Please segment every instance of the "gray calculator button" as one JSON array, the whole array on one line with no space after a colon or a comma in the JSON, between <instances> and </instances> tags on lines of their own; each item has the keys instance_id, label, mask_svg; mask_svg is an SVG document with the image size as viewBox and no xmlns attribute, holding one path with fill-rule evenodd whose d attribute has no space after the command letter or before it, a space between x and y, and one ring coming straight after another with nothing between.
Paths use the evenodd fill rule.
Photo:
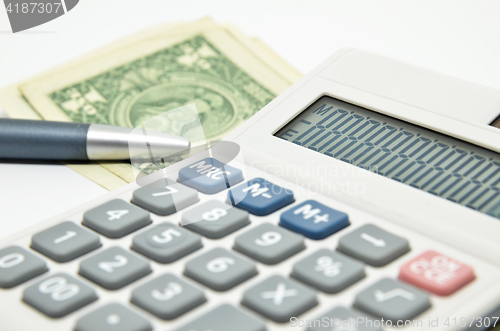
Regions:
<instances>
[{"instance_id":1,"label":"gray calculator button","mask_svg":"<svg viewBox=\"0 0 500 331\"><path fill-rule=\"evenodd\" d=\"M216 331L265 331L266 329L265 324L259 320L245 313L233 306L228 304L224 304L203 315L202 316L178 329L175 331L205 331L209 330Z\"/></svg>"},{"instance_id":2,"label":"gray calculator button","mask_svg":"<svg viewBox=\"0 0 500 331\"><path fill-rule=\"evenodd\" d=\"M183 213L181 225L189 229L199 233L209 238L216 239L221 238L249 224L249 216L248 212L241 210L219 201L215 200L210 200L190 210Z\"/></svg>"},{"instance_id":3,"label":"gray calculator button","mask_svg":"<svg viewBox=\"0 0 500 331\"><path fill-rule=\"evenodd\" d=\"M92 312L84 316L78 320L75 327L74 331L151 331L152 327L149 321L143 317L122 305L117 303L112 303L99 308Z\"/></svg>"},{"instance_id":4,"label":"gray calculator button","mask_svg":"<svg viewBox=\"0 0 500 331\"><path fill-rule=\"evenodd\" d=\"M404 254L408 252L410 248L408 241L403 238L390 233L372 224L366 224L340 238L337 250L348 255L365 262L373 266L383 266Z\"/></svg>"},{"instance_id":5,"label":"gray calculator button","mask_svg":"<svg viewBox=\"0 0 500 331\"><path fill-rule=\"evenodd\" d=\"M158 317L162 319L169 320L176 318L202 304L207 301L203 291L189 284L172 274L167 274L154 279L143 285L135 289L132 293L131 302Z\"/></svg>"},{"instance_id":6,"label":"gray calculator button","mask_svg":"<svg viewBox=\"0 0 500 331\"><path fill-rule=\"evenodd\" d=\"M424 292L413 287L394 280L389 278L384 278L365 289L356 296L354 304L355 307L377 317L392 321L405 320L411 319L431 307L429 296Z\"/></svg>"},{"instance_id":7,"label":"gray calculator button","mask_svg":"<svg viewBox=\"0 0 500 331\"><path fill-rule=\"evenodd\" d=\"M59 273L50 276L30 286L24 291L22 300L26 303L37 309L48 316L55 318L64 316L96 300L97 296L93 289L79 280L71 276L64 273Z\"/></svg>"},{"instance_id":8,"label":"gray calculator button","mask_svg":"<svg viewBox=\"0 0 500 331\"><path fill-rule=\"evenodd\" d=\"M291 317L296 317L301 314L310 309L318 304L317 298L315 293L309 289L295 281L277 275L270 277L245 291L243 297L242 304L271 319L277 322L285 322L289 321Z\"/></svg>"},{"instance_id":9,"label":"gray calculator button","mask_svg":"<svg viewBox=\"0 0 500 331\"><path fill-rule=\"evenodd\" d=\"M255 264L222 248L215 248L193 259L186 263L184 274L189 277L217 291L225 291L256 275L257 271Z\"/></svg>"},{"instance_id":10,"label":"gray calculator button","mask_svg":"<svg viewBox=\"0 0 500 331\"><path fill-rule=\"evenodd\" d=\"M141 258L134 255L119 247L112 247L88 258L81 262L79 272L80 275L87 278L101 286L107 289L118 289L150 273L151 269L149 263Z\"/></svg>"},{"instance_id":11,"label":"gray calculator button","mask_svg":"<svg viewBox=\"0 0 500 331\"><path fill-rule=\"evenodd\" d=\"M43 260L34 255L23 248L16 246L12 246L0 250L0 288L11 288L42 274L49 270Z\"/></svg>"},{"instance_id":12,"label":"gray calculator button","mask_svg":"<svg viewBox=\"0 0 500 331\"><path fill-rule=\"evenodd\" d=\"M133 203L154 213L163 216L172 214L199 201L198 195L197 191L193 189L178 183L168 178L164 178L150 184L134 191L132 199Z\"/></svg>"},{"instance_id":13,"label":"gray calculator button","mask_svg":"<svg viewBox=\"0 0 500 331\"><path fill-rule=\"evenodd\" d=\"M264 223L237 237L234 245L234 249L259 261L266 264L276 264L297 253L305 248L303 237L283 228L268 223Z\"/></svg>"},{"instance_id":14,"label":"gray calculator button","mask_svg":"<svg viewBox=\"0 0 500 331\"><path fill-rule=\"evenodd\" d=\"M365 277L364 265L361 263L343 255L327 249L321 249L305 258L295 264L292 271L291 276L326 293L337 293Z\"/></svg>"},{"instance_id":15,"label":"gray calculator button","mask_svg":"<svg viewBox=\"0 0 500 331\"><path fill-rule=\"evenodd\" d=\"M137 235L133 238L132 249L160 263L171 263L199 249L203 246L199 236L189 231L170 223L163 223L152 228Z\"/></svg>"},{"instance_id":16,"label":"gray calculator button","mask_svg":"<svg viewBox=\"0 0 500 331\"><path fill-rule=\"evenodd\" d=\"M333 331L331 330L339 331L343 330L356 331L382 331L381 327L375 327L372 322L367 319L367 317L354 311L354 310L343 307L336 307L320 316L319 316L313 320L323 323L326 319L327 325L309 327L306 331Z\"/></svg>"},{"instance_id":17,"label":"gray calculator button","mask_svg":"<svg viewBox=\"0 0 500 331\"><path fill-rule=\"evenodd\" d=\"M84 214L84 218L82 224L110 238L119 238L150 224L151 222L149 213L120 199L114 199L100 206L88 211Z\"/></svg>"},{"instance_id":18,"label":"gray calculator button","mask_svg":"<svg viewBox=\"0 0 500 331\"><path fill-rule=\"evenodd\" d=\"M91 232L69 221L64 222L36 234L32 237L31 246L34 249L47 256L57 262L66 262L74 259L98 248L102 245L101 244L98 236Z\"/></svg>"}]
</instances>

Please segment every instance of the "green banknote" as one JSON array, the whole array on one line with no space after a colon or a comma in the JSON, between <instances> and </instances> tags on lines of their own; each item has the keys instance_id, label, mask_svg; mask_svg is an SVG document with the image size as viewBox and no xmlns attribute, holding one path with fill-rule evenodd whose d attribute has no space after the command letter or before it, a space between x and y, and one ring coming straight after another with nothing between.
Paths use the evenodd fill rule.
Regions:
<instances>
[{"instance_id":1,"label":"green banknote","mask_svg":"<svg viewBox=\"0 0 500 331\"><path fill-rule=\"evenodd\" d=\"M19 85L20 96L41 119L105 124L132 127L136 127L152 118L176 108L191 104L195 104L200 117L195 120L189 116L160 117L161 121L155 122L158 130L187 137L194 141L221 139L254 114L301 76L260 43L247 38L235 28L222 27L206 19L194 23L173 27L160 27L143 32L79 60L70 63ZM71 164L72 168L106 188L113 189L135 179L129 163L102 163L98 164ZM201 123L205 137L198 137L200 130L195 130L196 123ZM6 108L7 112L14 118L17 114Z\"/></svg>"},{"instance_id":2,"label":"green banknote","mask_svg":"<svg viewBox=\"0 0 500 331\"><path fill-rule=\"evenodd\" d=\"M235 64L202 35L197 35L169 47L137 59L49 93L47 97L54 105L72 121L76 122L106 124L119 126L136 127L153 117L182 106L194 103L198 110L206 138L212 140L221 138L272 100L276 95ZM188 136L192 118L179 116L160 124L166 126L160 129L173 134ZM189 137L195 139L203 137Z\"/></svg>"}]
</instances>

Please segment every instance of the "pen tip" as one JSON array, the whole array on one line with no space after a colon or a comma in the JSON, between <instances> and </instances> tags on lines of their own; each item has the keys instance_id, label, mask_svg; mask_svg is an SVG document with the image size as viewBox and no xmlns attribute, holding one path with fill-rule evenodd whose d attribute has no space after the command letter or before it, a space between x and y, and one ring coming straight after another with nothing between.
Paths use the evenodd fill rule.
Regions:
<instances>
[{"instance_id":1,"label":"pen tip","mask_svg":"<svg viewBox=\"0 0 500 331\"><path fill-rule=\"evenodd\" d=\"M189 139L178 136L160 132L152 131L142 131L143 134L134 135L133 133L129 143L129 148L130 158L132 162L142 160L150 162L156 162L174 155L180 155L186 153L188 153L191 147L191 142Z\"/></svg>"}]
</instances>

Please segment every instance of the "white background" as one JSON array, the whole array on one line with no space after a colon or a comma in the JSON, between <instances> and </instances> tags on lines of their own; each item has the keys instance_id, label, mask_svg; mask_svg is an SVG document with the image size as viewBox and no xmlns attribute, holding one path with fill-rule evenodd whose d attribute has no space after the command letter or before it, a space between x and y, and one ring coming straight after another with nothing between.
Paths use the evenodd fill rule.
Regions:
<instances>
[{"instance_id":1,"label":"white background","mask_svg":"<svg viewBox=\"0 0 500 331\"><path fill-rule=\"evenodd\" d=\"M188 22L209 16L217 22L235 24L248 35L260 38L278 54L301 72L306 73L338 49L348 46L371 51L439 72L498 89L500 88L500 0L445 1L441 0L381 0L373 1L345 0L341 1L241 0L82 0L74 9L56 20L20 33L12 34L5 9L0 7L0 87L22 80L146 28L165 23ZM0 163L0 238L103 194L107 191L64 166Z\"/></svg>"}]
</instances>

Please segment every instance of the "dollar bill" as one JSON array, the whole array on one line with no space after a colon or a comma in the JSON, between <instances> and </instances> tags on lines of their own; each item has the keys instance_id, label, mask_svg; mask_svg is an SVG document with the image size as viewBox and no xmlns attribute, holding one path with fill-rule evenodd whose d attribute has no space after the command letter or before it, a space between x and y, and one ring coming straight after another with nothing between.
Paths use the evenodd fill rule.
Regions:
<instances>
[{"instance_id":1,"label":"dollar bill","mask_svg":"<svg viewBox=\"0 0 500 331\"><path fill-rule=\"evenodd\" d=\"M236 128L299 78L300 74L282 60L259 41L247 37L233 26L219 26L208 18L194 23L157 27L137 34L15 86L0 91L0 103L11 117L104 124L135 127L155 116L188 104L196 104L206 140L219 140ZM70 164L71 168L104 187L111 190L134 180L134 174L129 163L98 163L92 164ZM185 136L189 131L191 119L178 117L162 124L168 132Z\"/></svg>"}]
</instances>

